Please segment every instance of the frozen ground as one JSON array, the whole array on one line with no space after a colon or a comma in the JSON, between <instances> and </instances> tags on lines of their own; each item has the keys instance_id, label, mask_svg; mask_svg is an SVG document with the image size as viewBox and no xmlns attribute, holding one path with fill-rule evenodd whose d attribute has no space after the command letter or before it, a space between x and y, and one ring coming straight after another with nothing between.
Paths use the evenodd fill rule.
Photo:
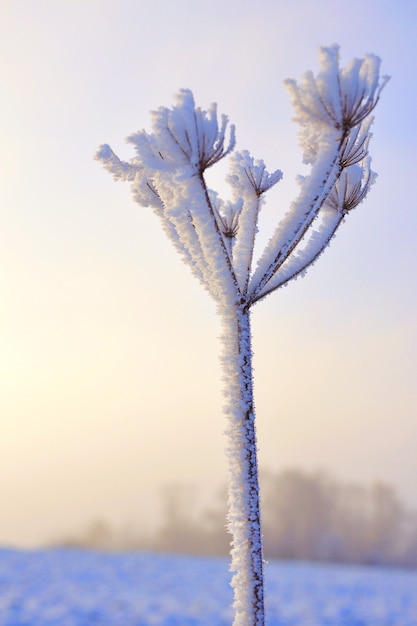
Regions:
<instances>
[{"instance_id":1,"label":"frozen ground","mask_svg":"<svg viewBox=\"0 0 417 626\"><path fill-rule=\"evenodd\" d=\"M232 623L230 577L227 560L143 554L106 554L83 551L30 551L0 550L0 626L204 626L228 626ZM268 626L417 626L417 572L366 568L272 562L266 567Z\"/></svg>"}]
</instances>

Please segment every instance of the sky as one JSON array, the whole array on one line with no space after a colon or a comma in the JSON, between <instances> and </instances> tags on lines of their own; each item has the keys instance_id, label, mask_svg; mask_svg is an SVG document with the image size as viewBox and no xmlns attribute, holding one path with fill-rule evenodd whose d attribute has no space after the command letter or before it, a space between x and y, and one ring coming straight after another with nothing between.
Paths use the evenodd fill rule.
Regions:
<instances>
[{"instance_id":1,"label":"sky","mask_svg":"<svg viewBox=\"0 0 417 626\"><path fill-rule=\"evenodd\" d=\"M392 76L376 109L370 150L378 179L365 202L350 215L324 255L305 277L272 294L253 309L254 379L260 466L275 471L294 466L309 472L320 468L343 480L364 483L380 480L393 484L409 506L417 507L416 473L417 389L415 382L417 346L417 220L415 206L415 118L417 95L415 77L417 4L412 0L353 0L349 3L337 0L214 0L210 2L147 0L0 0L0 135L2 140L0 190L0 544L31 547L82 528L94 519L151 528L163 484L195 483L204 497L226 481L225 420L222 414L219 323L213 302L177 256L151 209L133 204L127 184L115 183L93 158L99 144L108 143L123 160L134 155L124 139L134 131L150 128L149 111L171 104L178 88L190 88L202 109L215 102L236 126L237 146L264 160L269 170L283 169L285 179L270 193L262 214L260 242L265 242L298 190L294 178L305 171L291 107L283 81L318 69L317 47L340 43L342 65L371 51L382 58L382 73ZM210 185L226 196L225 164L208 171Z\"/></svg>"}]
</instances>

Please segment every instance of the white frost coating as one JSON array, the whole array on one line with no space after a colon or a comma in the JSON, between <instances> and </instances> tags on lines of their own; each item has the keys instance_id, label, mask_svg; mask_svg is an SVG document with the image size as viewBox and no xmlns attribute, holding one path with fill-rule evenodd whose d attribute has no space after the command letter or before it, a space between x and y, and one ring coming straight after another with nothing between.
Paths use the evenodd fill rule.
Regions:
<instances>
[{"instance_id":1,"label":"white frost coating","mask_svg":"<svg viewBox=\"0 0 417 626\"><path fill-rule=\"evenodd\" d=\"M179 198L182 198L183 206L189 213L192 219L192 224L200 241L202 252L209 267L210 275L210 291L216 294L215 299L220 300L226 296L237 298L238 294L232 269L231 262L213 211L209 206L208 195L199 178L195 176L179 181L178 188L180 192L178 200L172 208L173 214L181 209Z\"/></svg>"},{"instance_id":2,"label":"white frost coating","mask_svg":"<svg viewBox=\"0 0 417 626\"><path fill-rule=\"evenodd\" d=\"M134 199L139 205L151 207L161 220L164 230L184 261L217 303L217 310L222 322L222 363L228 443L227 451L230 471L228 528L233 537L232 559L235 617L234 626L264 626L263 566L254 403L253 397L250 307L271 292L305 272L324 251L348 212L364 199L375 179L368 155L371 115L388 78L379 79L380 60L372 55L353 61L344 69L340 69L338 46L321 49L321 70L316 78L308 71L299 86L293 80L287 83L301 128L300 136L305 162L311 164L310 174L300 179L300 193L279 223L253 271L253 253L263 195L283 177L279 169L269 175L262 160L254 160L247 150L232 154L228 179L233 195L232 202L223 202L216 192L208 189L204 175L205 170L230 153L235 145L234 126L230 127L229 138L226 142L227 116L217 117L217 106L213 104L205 111L196 107L191 91L183 89L176 95L176 104L171 108L162 107L152 113L152 132L138 131L127 139L135 147L135 157L128 163L121 161L106 144L101 146L96 157L116 180L129 181Z\"/></svg>"},{"instance_id":3,"label":"white frost coating","mask_svg":"<svg viewBox=\"0 0 417 626\"><path fill-rule=\"evenodd\" d=\"M242 198L237 198L235 202L229 201L225 202L219 197L217 193L212 190L208 190L209 200L211 205L230 259L232 260L232 264L235 268L235 264L233 261L233 248L235 244L236 237L239 227L239 220L243 202Z\"/></svg>"},{"instance_id":4,"label":"white frost coating","mask_svg":"<svg viewBox=\"0 0 417 626\"><path fill-rule=\"evenodd\" d=\"M341 147L341 162L344 167L360 162L367 156L368 152L369 142L371 137L370 128L373 122L374 117L370 116L351 130L345 139Z\"/></svg>"},{"instance_id":5,"label":"white frost coating","mask_svg":"<svg viewBox=\"0 0 417 626\"><path fill-rule=\"evenodd\" d=\"M208 263L205 258L202 250L200 241L190 215L189 212L178 212L173 218L168 207L173 206L173 191L176 187L175 180L175 174L170 176L165 173L161 180L157 172L154 178L150 183L161 202L161 210L154 210L161 219L163 229L179 253L184 262L190 267L192 272L201 283L206 290L214 297L214 293L211 288L211 276ZM135 186L133 183L132 188L133 197L137 200L137 195L135 192Z\"/></svg>"},{"instance_id":6,"label":"white frost coating","mask_svg":"<svg viewBox=\"0 0 417 626\"><path fill-rule=\"evenodd\" d=\"M261 197L264 193L281 180L283 175L281 171L277 170L270 175L267 171L264 163L261 159L255 161L248 151L243 151L234 154L231 158L228 181L232 188L235 200L241 200L243 205L239 215L233 251L233 262L238 283L242 294L246 295L247 289L252 268L252 262L255 239L258 229L258 218L261 205Z\"/></svg>"},{"instance_id":7,"label":"white frost coating","mask_svg":"<svg viewBox=\"0 0 417 626\"><path fill-rule=\"evenodd\" d=\"M137 202L143 206L150 206L154 208L158 214L162 208L162 204L152 184L151 176L151 172L141 165L134 162L128 163L120 160L114 153L108 145L105 144L100 147L95 156L95 158L101 162L106 170L111 173L115 181L127 181L131 183L132 194Z\"/></svg>"},{"instance_id":8,"label":"white frost coating","mask_svg":"<svg viewBox=\"0 0 417 626\"><path fill-rule=\"evenodd\" d=\"M368 155L361 163L351 165L343 170L339 178L326 200L326 205L343 213L344 214L358 206L364 199L368 193L377 176L371 169L371 160Z\"/></svg>"},{"instance_id":9,"label":"white frost coating","mask_svg":"<svg viewBox=\"0 0 417 626\"><path fill-rule=\"evenodd\" d=\"M197 226L198 220L192 209L192 205L195 201L187 183L181 176L179 181L175 175L168 176L164 173L155 173L154 184L164 205L163 224L168 235L176 246L183 249L183 259L191 268L194 274L198 276L204 286L214 298L218 299L219 290L226 289L227 283L230 289L230 272L228 277L227 270L223 275L223 285L218 285L213 272L213 266L217 258L223 253L219 246L214 247L218 255L212 255L209 246L209 237L202 238ZM205 202L203 191L199 188L198 193L194 192L195 196L199 195L200 202ZM221 263L224 268L224 256L217 260L217 264Z\"/></svg>"},{"instance_id":10,"label":"white frost coating","mask_svg":"<svg viewBox=\"0 0 417 626\"><path fill-rule=\"evenodd\" d=\"M272 291L266 288L269 282L299 243L305 236L344 168L356 163L366 157L370 137L369 128L373 120L367 118L377 104L381 91L389 78L385 77L379 82L380 59L370 54L362 60L353 60L346 69L339 69L339 47L321 48L321 71L315 79L311 72L305 73L301 87L294 80L286 81L297 115L296 119L302 126L301 140L305 161L312 164L311 174L303 179L299 196L278 226L260 258L249 286L249 300L255 303L261 293Z\"/></svg>"},{"instance_id":11,"label":"white frost coating","mask_svg":"<svg viewBox=\"0 0 417 626\"><path fill-rule=\"evenodd\" d=\"M293 202L289 210L279 224L261 256L249 286L249 299L254 300L262 290L280 266L298 243L302 239L318 213L332 187L336 181L341 169L338 159L339 153L335 145L323 145L316 160L310 175L302 179L301 191L297 200Z\"/></svg>"},{"instance_id":12,"label":"white frost coating","mask_svg":"<svg viewBox=\"0 0 417 626\"><path fill-rule=\"evenodd\" d=\"M328 245L342 221L345 213L325 207L320 211L321 221L320 227L312 231L306 244L300 250L296 249L287 259L262 290L258 293L257 300L261 299L276 289L286 284L293 279L303 275L309 267L313 265L318 258Z\"/></svg>"},{"instance_id":13,"label":"white frost coating","mask_svg":"<svg viewBox=\"0 0 417 626\"><path fill-rule=\"evenodd\" d=\"M152 113L152 134L142 131L132 134L127 140L135 146L136 155L129 164L121 161L108 146L102 146L96 156L117 180L126 180L130 182L134 199L143 206L151 206L162 220L164 230L193 272L217 301L227 293L237 297L236 280L234 276L230 253L225 243L202 177L204 171L230 152L235 145L234 126L231 127L229 140L226 146L227 117L222 115L220 126L217 121L217 107L213 103L207 112L195 107L193 96L189 90L181 90L177 95L177 105L170 109L163 107Z\"/></svg>"},{"instance_id":14,"label":"white frost coating","mask_svg":"<svg viewBox=\"0 0 417 626\"><path fill-rule=\"evenodd\" d=\"M233 538L231 554L232 558L231 569L233 573L232 584L234 590L235 626L260 626L264 625L263 606L263 563L261 529L259 511L259 496L256 437L252 382L250 312L225 304L218 309L222 320L222 364L224 388L226 403L224 409L228 422L227 432L228 442L227 452L229 461L229 503L228 526Z\"/></svg>"},{"instance_id":15,"label":"white frost coating","mask_svg":"<svg viewBox=\"0 0 417 626\"><path fill-rule=\"evenodd\" d=\"M217 104L212 104L207 112L195 107L194 99L191 90L183 89L176 94L177 105L170 109L162 107L152 113L152 123L153 133L150 137L143 130L131 135L127 140L135 145L139 158L148 167L157 169L178 168L185 165L191 165L194 171L202 172L225 156L235 147L235 133L234 126L230 127L229 145L225 147L226 132L228 121L227 116L222 116L220 128L217 121Z\"/></svg>"},{"instance_id":16,"label":"white frost coating","mask_svg":"<svg viewBox=\"0 0 417 626\"><path fill-rule=\"evenodd\" d=\"M390 77L383 76L380 82L379 74L381 61L376 55L365 55L364 59L355 59L345 68L339 69L339 46L320 47L320 61L322 70L315 79L311 71L304 73L301 85L290 79L285 83L291 95L292 103L296 111L296 119L301 125L320 122L340 130L352 128L363 121L375 107L378 101L382 90Z\"/></svg>"},{"instance_id":17,"label":"white frost coating","mask_svg":"<svg viewBox=\"0 0 417 626\"><path fill-rule=\"evenodd\" d=\"M303 246L304 238L279 268L253 301L258 301L274 290L286 284L292 279L304 275L308 268L312 266L329 244L347 213L363 201L376 179L376 175L370 168L370 157L366 157L361 163L351 165L343 170L339 178L328 195L320 212L321 223L318 229L312 230L306 243Z\"/></svg>"}]
</instances>

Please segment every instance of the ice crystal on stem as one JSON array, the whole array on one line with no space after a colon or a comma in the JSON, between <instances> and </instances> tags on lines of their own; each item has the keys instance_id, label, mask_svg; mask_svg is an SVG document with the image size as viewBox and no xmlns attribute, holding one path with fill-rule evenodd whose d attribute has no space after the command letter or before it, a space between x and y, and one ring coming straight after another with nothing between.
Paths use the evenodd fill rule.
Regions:
<instances>
[{"instance_id":1,"label":"ice crystal on stem","mask_svg":"<svg viewBox=\"0 0 417 626\"><path fill-rule=\"evenodd\" d=\"M260 210L265 193L282 179L282 172L277 170L270 174L262 160L256 160L245 150L231 154L228 182L232 190L232 201L225 202L207 186L204 171L231 153L235 145L235 130L231 125L227 140L228 118L222 114L219 122L215 103L205 111L196 106L191 91L184 89L176 95L176 104L171 108L162 107L152 113L152 132L140 131L127 138L137 152L129 163L120 160L107 145L102 145L95 156L117 180L130 182L134 199L139 205L151 207L160 219L165 232L194 274L214 299L222 322L222 362L226 405L229 468L229 506L228 525L232 538L232 559L235 617L235 626L263 626L264 619L263 565L255 419L252 383L252 360L250 314L252 305L306 271L324 251L347 214L364 199L376 177L370 167L369 149L371 116L388 77L379 78L380 60L373 54L354 60L344 69L339 67L339 47L320 48L321 71L316 77L308 71L299 86L294 80L286 81L301 129L300 136L305 162L311 165L310 173L300 179L300 193L279 221L268 243L255 265L253 257Z\"/></svg>"}]
</instances>

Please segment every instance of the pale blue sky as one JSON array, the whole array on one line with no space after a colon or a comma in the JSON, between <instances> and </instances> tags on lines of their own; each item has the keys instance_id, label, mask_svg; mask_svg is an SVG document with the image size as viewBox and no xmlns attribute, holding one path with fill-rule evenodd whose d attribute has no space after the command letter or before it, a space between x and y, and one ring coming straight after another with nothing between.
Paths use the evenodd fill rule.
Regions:
<instances>
[{"instance_id":1,"label":"pale blue sky","mask_svg":"<svg viewBox=\"0 0 417 626\"><path fill-rule=\"evenodd\" d=\"M377 108L371 151L378 180L367 200L349 218L334 243L307 277L270 296L254 309L255 388L261 465L275 470L290 466L326 469L347 480L371 481L377 478L393 483L417 507L416 475L417 393L415 384L417 337L415 166L416 161L415 120L417 93L415 77L417 5L414 1L268 1L124 0L0 1L0 30L2 174L0 182L0 279L2 303L0 310L0 541L31 545L88 523L93 517L105 517L113 523L145 519L161 484L176 481L196 482L208 487L221 483L226 477L218 342L219 326L213 304L175 254L152 213L132 203L127 185L115 184L92 157L98 145L108 141L123 159L132 155L123 138L142 127L149 128L149 109L173 103L173 93L182 86L191 88L199 105L206 107L214 100L236 125L238 145L284 173L284 180L271 195L262 220L267 234L296 192L295 175L303 170L289 99L281 81L317 67L317 46L339 42L343 64L370 51L383 57L383 72L392 76ZM225 194L224 167L210 173L212 185Z\"/></svg>"}]
</instances>

